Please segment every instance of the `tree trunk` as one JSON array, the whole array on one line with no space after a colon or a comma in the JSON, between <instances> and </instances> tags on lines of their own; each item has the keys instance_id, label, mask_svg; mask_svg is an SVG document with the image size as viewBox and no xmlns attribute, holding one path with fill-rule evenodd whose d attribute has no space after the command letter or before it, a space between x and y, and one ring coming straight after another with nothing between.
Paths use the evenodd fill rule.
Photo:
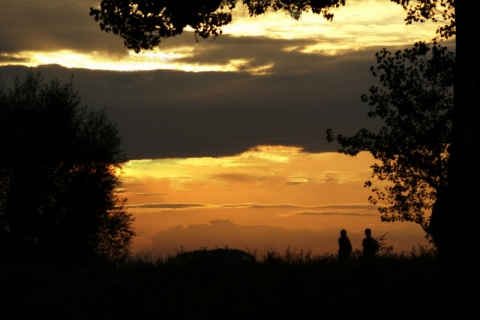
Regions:
<instances>
[{"instance_id":1,"label":"tree trunk","mask_svg":"<svg viewBox=\"0 0 480 320\"><path fill-rule=\"evenodd\" d=\"M457 34L456 39L456 58L454 74L454 103L453 136L449 174L449 184L446 191L445 197L439 194L440 200L432 217L432 223L438 224L438 246L442 275L443 286L442 299L443 315L445 319L480 319L479 306L480 302L479 287L479 250L480 246L478 233L480 212L477 202L479 197L477 184L480 183L480 169L477 163L480 155L480 131L474 127L480 127L480 112L476 95L480 95L479 78L480 72L478 54L475 48L475 39L473 33L477 30L476 13L474 1L462 0L455 0Z\"/></svg>"}]
</instances>

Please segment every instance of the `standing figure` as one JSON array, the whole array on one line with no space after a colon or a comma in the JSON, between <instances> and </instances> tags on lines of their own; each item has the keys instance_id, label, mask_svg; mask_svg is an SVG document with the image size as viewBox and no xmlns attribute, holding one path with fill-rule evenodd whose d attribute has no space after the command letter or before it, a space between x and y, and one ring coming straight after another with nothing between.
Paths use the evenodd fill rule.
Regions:
<instances>
[{"instance_id":1,"label":"standing figure","mask_svg":"<svg viewBox=\"0 0 480 320\"><path fill-rule=\"evenodd\" d=\"M379 249L379 245L377 240L371 236L371 229L367 228L366 230L365 228L365 233L366 237L364 238L362 243L363 249L363 255L366 257L374 257Z\"/></svg>"},{"instance_id":2,"label":"standing figure","mask_svg":"<svg viewBox=\"0 0 480 320\"><path fill-rule=\"evenodd\" d=\"M350 241L348 237L347 238L347 233L345 229L342 229L340 233L340 237L338 239L339 248L338 253L340 258L348 258L352 251L352 246Z\"/></svg>"}]
</instances>

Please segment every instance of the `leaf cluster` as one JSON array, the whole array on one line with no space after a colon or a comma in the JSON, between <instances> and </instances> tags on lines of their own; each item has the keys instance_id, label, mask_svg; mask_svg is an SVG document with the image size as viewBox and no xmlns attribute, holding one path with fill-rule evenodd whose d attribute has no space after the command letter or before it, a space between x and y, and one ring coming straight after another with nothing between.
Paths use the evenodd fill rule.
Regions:
<instances>
[{"instance_id":1,"label":"leaf cluster","mask_svg":"<svg viewBox=\"0 0 480 320\"><path fill-rule=\"evenodd\" d=\"M320 14L329 21L333 19L334 15L330 11L330 9L345 5L345 0L281 0L277 1L253 0L243 0L243 2L247 7L251 16L255 16L270 12L282 11L289 12L292 17L297 20L298 20L302 12L311 12L315 14Z\"/></svg>"},{"instance_id":2,"label":"leaf cluster","mask_svg":"<svg viewBox=\"0 0 480 320\"><path fill-rule=\"evenodd\" d=\"M452 37L456 34L456 18L455 13L454 0L390 0L400 5L401 5L407 14L406 21L407 25L417 22L423 23L429 20L436 23L439 22L445 22L437 30L437 34L444 39L448 39Z\"/></svg>"}]
</instances>

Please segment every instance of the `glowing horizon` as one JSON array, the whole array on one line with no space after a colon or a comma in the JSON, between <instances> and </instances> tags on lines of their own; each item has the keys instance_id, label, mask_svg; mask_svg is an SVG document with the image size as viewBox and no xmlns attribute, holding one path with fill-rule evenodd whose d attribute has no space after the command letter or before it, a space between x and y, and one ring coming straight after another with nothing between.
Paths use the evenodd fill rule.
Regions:
<instances>
[{"instance_id":1,"label":"glowing horizon","mask_svg":"<svg viewBox=\"0 0 480 320\"><path fill-rule=\"evenodd\" d=\"M313 154L304 152L301 148L282 146L259 146L236 156L216 158L153 159L133 160L125 164L122 175L123 187L120 196L128 198L127 209L136 218L135 227L139 235L134 242L134 252L149 251L159 254L170 254L181 246L190 249L212 246L237 246L243 249L248 247L264 248L265 237L254 239L232 236L237 233L254 232L265 229L279 249L283 250L285 246L281 241L290 241L293 247L306 246L317 253L335 252L337 234L342 227L348 229L354 239L358 239L366 227L372 228L378 237L383 233L393 233L393 243L398 251L411 249L416 243L425 244L424 233L418 225L401 223L387 224L381 222L377 207L367 202L371 191L363 187L364 181L369 180L371 173L370 166L375 160L365 151L354 157L333 152ZM315 234L327 243L314 243L310 237ZM294 239L281 236L293 232L297 234ZM191 239L198 228L205 231ZM178 230L183 236L178 238L172 230ZM160 236L163 240L160 245L157 240Z\"/></svg>"}]
</instances>

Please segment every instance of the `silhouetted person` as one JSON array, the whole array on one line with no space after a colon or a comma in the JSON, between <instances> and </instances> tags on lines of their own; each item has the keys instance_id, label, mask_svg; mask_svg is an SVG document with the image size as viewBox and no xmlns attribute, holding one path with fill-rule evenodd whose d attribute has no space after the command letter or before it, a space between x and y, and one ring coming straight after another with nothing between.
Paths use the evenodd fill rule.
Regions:
<instances>
[{"instance_id":1,"label":"silhouetted person","mask_svg":"<svg viewBox=\"0 0 480 320\"><path fill-rule=\"evenodd\" d=\"M371 229L367 228L366 230L365 228L365 233L366 237L364 238L362 243L363 249L363 255L366 257L374 257L379 249L379 246L378 241L371 236Z\"/></svg>"},{"instance_id":2,"label":"silhouetted person","mask_svg":"<svg viewBox=\"0 0 480 320\"><path fill-rule=\"evenodd\" d=\"M350 241L347 235L347 231L343 228L340 233L340 237L338 239L339 248L338 252L339 258L348 258L352 251L352 246Z\"/></svg>"}]
</instances>

